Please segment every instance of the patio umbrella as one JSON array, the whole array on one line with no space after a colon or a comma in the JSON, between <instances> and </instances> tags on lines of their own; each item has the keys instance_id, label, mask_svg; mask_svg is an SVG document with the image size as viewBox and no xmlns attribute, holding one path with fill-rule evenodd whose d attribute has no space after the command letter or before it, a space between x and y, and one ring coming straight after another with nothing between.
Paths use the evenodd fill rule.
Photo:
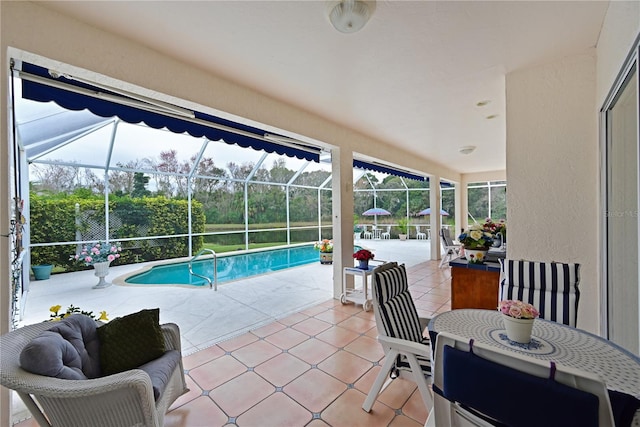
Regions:
<instances>
[{"instance_id":1,"label":"patio umbrella","mask_svg":"<svg viewBox=\"0 0 640 427\"><path fill-rule=\"evenodd\" d=\"M417 215L430 215L430 208L426 208L418 213ZM449 213L442 209L440 211L440 215L443 216L449 216Z\"/></svg>"},{"instance_id":2,"label":"patio umbrella","mask_svg":"<svg viewBox=\"0 0 640 427\"><path fill-rule=\"evenodd\" d=\"M374 216L374 224L377 228L377 216L380 215L390 215L392 214L388 211L382 208L372 208L367 210L361 215L370 216Z\"/></svg>"},{"instance_id":3,"label":"patio umbrella","mask_svg":"<svg viewBox=\"0 0 640 427\"><path fill-rule=\"evenodd\" d=\"M385 215L390 215L392 214L388 211L382 208L371 208L364 212L363 213L362 215L370 216Z\"/></svg>"}]
</instances>

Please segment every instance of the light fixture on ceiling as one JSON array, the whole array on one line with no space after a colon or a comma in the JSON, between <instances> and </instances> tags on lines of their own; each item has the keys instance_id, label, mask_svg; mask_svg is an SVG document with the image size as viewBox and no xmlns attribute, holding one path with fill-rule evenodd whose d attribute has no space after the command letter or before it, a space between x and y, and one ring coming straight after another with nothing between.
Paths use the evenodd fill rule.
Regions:
<instances>
[{"instance_id":1,"label":"light fixture on ceiling","mask_svg":"<svg viewBox=\"0 0 640 427\"><path fill-rule=\"evenodd\" d=\"M475 151L476 147L477 146L463 146L465 147L461 147L459 150L460 153L466 155L470 154Z\"/></svg>"},{"instance_id":2,"label":"light fixture on ceiling","mask_svg":"<svg viewBox=\"0 0 640 427\"><path fill-rule=\"evenodd\" d=\"M367 23L375 8L375 1L355 0L342 0L330 8L329 18L333 26L339 31L343 33L353 33L359 31Z\"/></svg>"}]
</instances>

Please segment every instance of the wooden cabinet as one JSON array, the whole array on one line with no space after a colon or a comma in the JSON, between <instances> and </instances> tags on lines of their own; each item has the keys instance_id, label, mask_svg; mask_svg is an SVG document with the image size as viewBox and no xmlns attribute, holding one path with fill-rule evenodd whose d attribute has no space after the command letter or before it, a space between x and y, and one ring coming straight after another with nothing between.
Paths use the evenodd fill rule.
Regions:
<instances>
[{"instance_id":1,"label":"wooden cabinet","mask_svg":"<svg viewBox=\"0 0 640 427\"><path fill-rule=\"evenodd\" d=\"M462 259L458 259L450 262L452 278L451 281L451 309L471 308L496 310L498 305L499 284L500 270L499 264L495 263L487 263L480 265L468 264L466 260Z\"/></svg>"}]
</instances>

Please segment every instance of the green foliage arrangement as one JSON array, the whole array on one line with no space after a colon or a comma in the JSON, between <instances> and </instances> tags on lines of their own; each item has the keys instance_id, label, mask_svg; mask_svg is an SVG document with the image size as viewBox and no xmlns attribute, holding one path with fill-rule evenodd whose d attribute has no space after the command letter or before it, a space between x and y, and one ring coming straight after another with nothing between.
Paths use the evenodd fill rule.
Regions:
<instances>
[{"instance_id":1,"label":"green foliage arrangement","mask_svg":"<svg viewBox=\"0 0 640 427\"><path fill-rule=\"evenodd\" d=\"M408 232L408 219L403 217L398 220L398 225L399 233L402 234L407 234Z\"/></svg>"}]
</instances>

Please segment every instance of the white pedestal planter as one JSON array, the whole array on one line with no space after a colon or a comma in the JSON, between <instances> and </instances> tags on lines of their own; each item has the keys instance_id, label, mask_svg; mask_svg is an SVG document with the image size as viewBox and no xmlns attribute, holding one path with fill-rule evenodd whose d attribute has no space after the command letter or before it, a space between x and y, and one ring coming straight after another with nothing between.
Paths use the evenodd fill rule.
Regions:
<instances>
[{"instance_id":1,"label":"white pedestal planter","mask_svg":"<svg viewBox=\"0 0 640 427\"><path fill-rule=\"evenodd\" d=\"M93 266L95 270L95 276L99 278L99 282L92 289L100 289L105 288L111 285L112 283L106 282L105 278L109 273L109 266L110 262L103 262L99 263L95 263Z\"/></svg>"}]
</instances>

